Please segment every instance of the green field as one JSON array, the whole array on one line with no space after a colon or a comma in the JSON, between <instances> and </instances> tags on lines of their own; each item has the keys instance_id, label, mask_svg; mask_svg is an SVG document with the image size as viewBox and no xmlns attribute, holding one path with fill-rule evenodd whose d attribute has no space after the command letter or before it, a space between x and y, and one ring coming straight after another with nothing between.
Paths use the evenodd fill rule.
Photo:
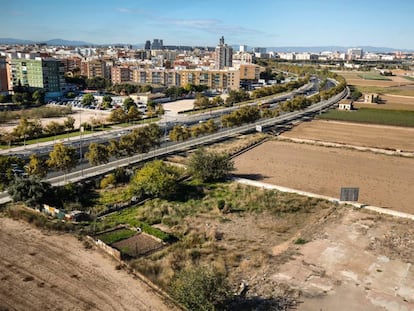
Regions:
<instances>
[{"instance_id":1,"label":"green field","mask_svg":"<svg viewBox=\"0 0 414 311\"><path fill-rule=\"evenodd\" d=\"M391 81L393 80L389 78L376 73L364 73L362 74L358 74L358 78L359 77L365 80L380 80L387 81Z\"/></svg>"},{"instance_id":2,"label":"green field","mask_svg":"<svg viewBox=\"0 0 414 311\"><path fill-rule=\"evenodd\" d=\"M132 230L126 229L118 229L120 230L116 230L98 235L97 238L104 242L104 243L109 245L111 244L130 237L136 234L137 232Z\"/></svg>"},{"instance_id":3,"label":"green field","mask_svg":"<svg viewBox=\"0 0 414 311\"><path fill-rule=\"evenodd\" d=\"M331 110L319 116L320 119L333 120L345 121L361 123L377 124L386 125L401 126L410 127L414 127L414 111L394 110L387 110L367 108L362 108L352 111L347 111Z\"/></svg>"},{"instance_id":4,"label":"green field","mask_svg":"<svg viewBox=\"0 0 414 311\"><path fill-rule=\"evenodd\" d=\"M364 86L356 85L352 87L356 90L358 90L363 93L373 93L384 94L395 95L410 96L414 96L414 88L412 88L405 86L397 87L399 86L389 87L369 86Z\"/></svg>"}]
</instances>

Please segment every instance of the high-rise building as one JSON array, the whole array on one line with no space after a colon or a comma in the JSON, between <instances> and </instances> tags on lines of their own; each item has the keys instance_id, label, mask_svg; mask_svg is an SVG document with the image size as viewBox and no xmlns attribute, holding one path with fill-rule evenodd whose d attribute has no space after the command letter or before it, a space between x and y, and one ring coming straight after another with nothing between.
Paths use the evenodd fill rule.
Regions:
<instances>
[{"instance_id":1,"label":"high-rise building","mask_svg":"<svg viewBox=\"0 0 414 311\"><path fill-rule=\"evenodd\" d=\"M66 86L64 76L64 65L60 60L52 58L40 58L38 57L34 59L12 59L11 63L12 81L13 87L20 85L32 88L42 88L48 93L60 93L64 91Z\"/></svg>"},{"instance_id":2,"label":"high-rise building","mask_svg":"<svg viewBox=\"0 0 414 311\"><path fill-rule=\"evenodd\" d=\"M265 54L266 52L266 48L260 47L254 47L253 49L253 53L258 53Z\"/></svg>"},{"instance_id":3,"label":"high-rise building","mask_svg":"<svg viewBox=\"0 0 414 311\"><path fill-rule=\"evenodd\" d=\"M220 39L219 44L216 48L215 51L215 69L222 69L226 67L232 67L232 59L233 51L232 47L231 47L224 43L224 38L223 35Z\"/></svg>"},{"instance_id":4,"label":"high-rise building","mask_svg":"<svg viewBox=\"0 0 414 311\"><path fill-rule=\"evenodd\" d=\"M247 45L240 45L239 50L239 52L247 52Z\"/></svg>"},{"instance_id":5,"label":"high-rise building","mask_svg":"<svg viewBox=\"0 0 414 311\"><path fill-rule=\"evenodd\" d=\"M159 50L163 49L163 40L161 39L154 39L152 44L151 47L152 50Z\"/></svg>"},{"instance_id":6,"label":"high-rise building","mask_svg":"<svg viewBox=\"0 0 414 311\"><path fill-rule=\"evenodd\" d=\"M100 77L105 78L109 78L109 73L107 69L106 62L101 59L95 59L93 60L86 60L81 62L81 74L86 76L88 78Z\"/></svg>"},{"instance_id":7,"label":"high-rise building","mask_svg":"<svg viewBox=\"0 0 414 311\"><path fill-rule=\"evenodd\" d=\"M6 57L4 57L0 56L0 94L4 93L8 93L8 71Z\"/></svg>"},{"instance_id":8,"label":"high-rise building","mask_svg":"<svg viewBox=\"0 0 414 311\"><path fill-rule=\"evenodd\" d=\"M363 55L363 49L361 48L349 48L347 52L348 56L348 60L358 59L362 59Z\"/></svg>"},{"instance_id":9,"label":"high-rise building","mask_svg":"<svg viewBox=\"0 0 414 311\"><path fill-rule=\"evenodd\" d=\"M151 48L151 44L150 40L147 40L145 43L144 49L146 50L150 50Z\"/></svg>"}]
</instances>

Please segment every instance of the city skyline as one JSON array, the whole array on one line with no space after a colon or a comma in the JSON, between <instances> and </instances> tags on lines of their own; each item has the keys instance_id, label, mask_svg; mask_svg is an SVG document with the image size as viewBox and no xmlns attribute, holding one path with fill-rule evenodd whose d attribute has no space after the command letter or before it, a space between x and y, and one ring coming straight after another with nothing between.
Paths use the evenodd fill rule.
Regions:
<instances>
[{"instance_id":1,"label":"city skyline","mask_svg":"<svg viewBox=\"0 0 414 311\"><path fill-rule=\"evenodd\" d=\"M160 1L156 7L147 1L112 1L108 0L83 2L77 0L69 2L54 3L53 8L48 1L0 0L2 9L0 13L0 37L9 37L37 41L43 41L55 38L84 41L96 44L124 43L129 44L142 44L147 40L158 38L163 39L165 45L183 45L216 46L219 38L223 35L229 45L244 44L251 46L362 46L366 45L404 49L414 49L414 45L411 36L414 30L414 24L410 20L414 7L414 3L408 0L384 1L324 1L320 0L268 1L241 3L230 1L223 2L214 0L208 2Z\"/></svg>"}]
</instances>

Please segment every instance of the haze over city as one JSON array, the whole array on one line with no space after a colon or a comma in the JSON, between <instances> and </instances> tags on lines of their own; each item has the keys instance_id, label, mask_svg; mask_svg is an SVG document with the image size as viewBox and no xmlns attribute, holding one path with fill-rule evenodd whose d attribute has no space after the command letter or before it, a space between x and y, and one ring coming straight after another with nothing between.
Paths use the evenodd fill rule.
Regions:
<instances>
[{"instance_id":1,"label":"haze over city","mask_svg":"<svg viewBox=\"0 0 414 311\"><path fill-rule=\"evenodd\" d=\"M353 46L365 45L403 49L413 49L412 36L414 29L411 16L414 9L414 2L407 0L385 1L355 1L294 0L290 1L268 0L256 2L224 1L168 1L162 0L155 3L148 1L113 1L109 0L95 1L60 1L51 3L50 1L0 0L0 37L14 38L38 41L44 41L55 38L70 40L80 40L96 44L126 43L131 44L143 44L147 38L163 38L165 44L216 46L218 35L225 35L229 44L245 44L249 46L322 46L326 45Z\"/></svg>"}]
</instances>

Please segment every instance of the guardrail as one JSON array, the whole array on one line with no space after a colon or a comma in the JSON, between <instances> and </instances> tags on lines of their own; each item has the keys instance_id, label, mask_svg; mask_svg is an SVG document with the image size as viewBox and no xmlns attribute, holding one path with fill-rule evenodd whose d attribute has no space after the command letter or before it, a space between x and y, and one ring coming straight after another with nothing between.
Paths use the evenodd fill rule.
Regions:
<instances>
[{"instance_id":1,"label":"guardrail","mask_svg":"<svg viewBox=\"0 0 414 311\"><path fill-rule=\"evenodd\" d=\"M150 152L116 160L102 165L86 168L82 170L74 172L48 179L52 185L62 185L71 182L75 182L97 176L106 174L119 167L126 167L132 165L158 157L196 147L197 146L208 144L241 134L256 131L257 126L267 127L277 125L275 124L295 120L309 113L320 111L336 103L347 96L350 93L347 87L342 92L329 99L310 106L303 110L290 112L274 118L259 120L253 123L246 124L239 127L226 129L212 134L177 143L173 145L151 150Z\"/></svg>"}]
</instances>

